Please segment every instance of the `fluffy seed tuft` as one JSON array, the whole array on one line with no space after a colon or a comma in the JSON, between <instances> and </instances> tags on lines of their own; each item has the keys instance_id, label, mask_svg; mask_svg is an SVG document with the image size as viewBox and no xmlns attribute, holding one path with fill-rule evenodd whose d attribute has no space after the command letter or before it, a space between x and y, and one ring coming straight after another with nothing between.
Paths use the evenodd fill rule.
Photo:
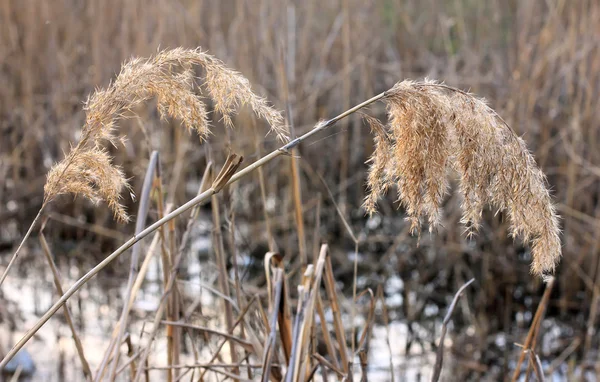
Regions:
<instances>
[{"instance_id":1,"label":"fluffy seed tuft","mask_svg":"<svg viewBox=\"0 0 600 382\"><path fill-rule=\"evenodd\" d=\"M205 72L204 84L217 112L222 114L226 124L231 125L231 117L241 106L249 105L257 115L267 121L280 140L287 141L287 130L282 115L252 91L248 80L240 74L226 67L222 62L198 49L192 50L178 48L160 52L155 56L148 59L135 58L124 65L116 79L107 89L97 89L85 104L86 119L81 140L64 159L50 170L45 187L44 204L59 195L69 193L81 195L95 202L106 201L118 220L127 221L128 217L123 206L119 203L121 191L129 185L122 171L112 163L112 159L102 147L107 142L116 146L120 138L116 136L117 120L134 111L135 107L153 98L157 100L157 109L163 119L168 117L179 119L188 130L193 130L203 139L209 134L209 121L206 107L200 96L194 91L195 83L194 66L200 66Z\"/></svg>"},{"instance_id":2,"label":"fluffy seed tuft","mask_svg":"<svg viewBox=\"0 0 600 382\"><path fill-rule=\"evenodd\" d=\"M382 145L380 130L386 131L378 121L378 129L373 129L374 121L368 121L375 133L375 149L367 183L369 190L364 207L370 213L375 211L376 200L392 185L397 185L401 205L405 208L414 233L419 231L424 218L428 220L430 231L440 223L441 205L448 188L448 171L455 170L459 177L459 190L463 197L461 222L466 225L467 234L471 235L479 228L483 207L488 204L499 210L505 211L511 225L511 236L519 236L530 243L533 257L532 272L539 275L553 272L561 256L560 232L557 215L546 185L545 178L523 141L484 101L466 92L434 82L426 80L422 82L405 81L398 83L387 92L385 100L388 107L390 145Z\"/></svg>"}]
</instances>

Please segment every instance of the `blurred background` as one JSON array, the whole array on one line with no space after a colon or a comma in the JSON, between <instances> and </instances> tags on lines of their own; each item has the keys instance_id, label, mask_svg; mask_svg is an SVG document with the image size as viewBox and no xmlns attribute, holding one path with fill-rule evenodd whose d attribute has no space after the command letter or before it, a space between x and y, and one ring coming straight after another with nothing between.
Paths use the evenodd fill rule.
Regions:
<instances>
[{"instance_id":1,"label":"blurred background","mask_svg":"<svg viewBox=\"0 0 600 382\"><path fill-rule=\"evenodd\" d=\"M558 380L595 380L600 363L597 309L600 303L600 113L597 103L600 93L600 1L353 0L253 1L121 0L87 1L0 0L0 262L5 265L41 205L46 172L77 140L84 120L83 101L97 88L108 86L128 58L152 55L160 49L201 47L247 77L255 90L283 111L289 103L296 135L308 131L319 119L328 119L405 79L433 78L480 95L524 138L547 177L562 220L564 254L538 338L538 352L546 374ZM338 285L347 305L352 301L354 244L339 215L345 218L359 241L357 289L383 289L387 310L377 307L376 325L369 353L371 380L389 380L391 367L397 380L429 380L441 322L455 291L470 278L476 279L456 308L446 343L444 380L501 380L510 378L527 331L545 286L529 274L530 249L508 237L507 221L488 210L480 234L468 241L460 224L460 196L452 191L446 201L442 229L413 238L393 191L380 204L380 214L369 219L361 208L368 158L374 145L368 128L356 114L302 145L298 152L305 244L310 260L320 241L329 243ZM151 150L159 150L168 199L177 206L194 197L209 157L220 167L229 151L244 155L246 164L279 146L274 135L267 135L268 127L244 110L234 119L235 129L226 129L215 114L211 138L204 144L174 121L161 121L152 103L121 123L120 133L129 137L124 147L110 149L139 193ZM290 159L284 157L264 167L264 198L258 173L244 179L221 196L225 230L235 225L235 238L227 247L227 259L240 258L241 278L249 293L264 293L263 257L269 248L269 230L290 269L299 262L298 227L294 214ZM135 224L117 224L104 204L99 206L68 196L51 205L45 230L65 285L69 285L129 237ZM0 352L5 352L57 298L35 233L0 295ZM73 313L84 342L104 347L119 313L130 261L125 255L96 279L72 301ZM41 376L48 379L82 378L69 333L59 317L27 346ZM215 263L211 241L210 205L204 206L182 276L198 291L197 282L214 283ZM161 293L149 283L135 311L140 321L152 312ZM366 112L385 121L384 104L374 104ZM129 212L134 213L138 203L124 194ZM180 219L177 230L184 230L186 219ZM205 320L212 320L209 301ZM99 362L90 355L93 370Z\"/></svg>"}]
</instances>

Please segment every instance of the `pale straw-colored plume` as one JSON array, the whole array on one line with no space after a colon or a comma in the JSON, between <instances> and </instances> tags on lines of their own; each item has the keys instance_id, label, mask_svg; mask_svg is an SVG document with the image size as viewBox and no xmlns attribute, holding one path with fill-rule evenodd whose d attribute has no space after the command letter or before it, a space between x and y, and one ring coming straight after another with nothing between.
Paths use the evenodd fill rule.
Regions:
<instances>
[{"instance_id":1,"label":"pale straw-colored plume","mask_svg":"<svg viewBox=\"0 0 600 382\"><path fill-rule=\"evenodd\" d=\"M105 150L97 147L75 152L53 167L49 173L45 187L45 194L55 196L63 194L71 194L80 195L97 204L101 201L105 201L117 219L127 221L127 215L124 208L119 201L122 189L129 187L123 173L120 168L111 163L111 158Z\"/></svg>"},{"instance_id":2,"label":"pale straw-colored plume","mask_svg":"<svg viewBox=\"0 0 600 382\"><path fill-rule=\"evenodd\" d=\"M375 212L376 201L392 184L397 186L400 203L406 210L413 232L419 231L423 220L427 219L431 230L440 222L442 202L448 188L448 176L451 171L458 173L460 191L463 197L461 222L465 224L469 236L479 228L483 209L486 205L503 212L510 223L511 235L520 237L531 245L532 257L532 272L539 275L553 272L561 256L560 232L557 215L546 185L546 180L523 141L484 101L466 92L438 83L426 80L422 82L405 81L398 83L386 93L385 101L388 107L389 126L385 129L380 124L375 136L375 148L367 182L369 190L364 206L369 213ZM388 137L392 143L382 144L381 136ZM378 124L369 120L371 127Z\"/></svg>"},{"instance_id":3,"label":"pale straw-colored plume","mask_svg":"<svg viewBox=\"0 0 600 382\"><path fill-rule=\"evenodd\" d=\"M205 79L201 83L213 102L215 110L222 115L226 124L231 125L231 117L241 106L248 105L260 117L266 120L277 137L283 141L287 140L287 130L282 115L268 104L266 100L253 92L247 79L240 74L226 67L222 62L198 49L192 50L178 48L160 52L155 56L148 59L133 59L124 65L118 76L108 88L97 90L88 100L85 106L86 120L80 141L63 160L50 170L46 181L44 205L59 195L67 193L79 194L95 202L106 201L118 220L127 221L128 217L123 207L119 202L121 192L128 184L122 171L112 163L112 159L102 148L107 142L117 145L116 125L119 119L133 113L135 107L151 99L156 99L157 108L162 118L170 117L177 119L190 130L194 130L203 139L209 134L209 120L206 106L195 88L195 66L203 69Z\"/></svg>"}]
</instances>

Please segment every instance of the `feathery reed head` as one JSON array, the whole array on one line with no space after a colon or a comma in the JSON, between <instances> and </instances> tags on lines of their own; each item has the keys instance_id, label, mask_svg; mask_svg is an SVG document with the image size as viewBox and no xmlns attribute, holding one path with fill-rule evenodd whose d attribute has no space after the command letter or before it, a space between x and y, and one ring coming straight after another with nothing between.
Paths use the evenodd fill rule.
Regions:
<instances>
[{"instance_id":1,"label":"feathery reed head","mask_svg":"<svg viewBox=\"0 0 600 382\"><path fill-rule=\"evenodd\" d=\"M523 141L484 101L468 93L434 82L426 80L422 82L402 81L387 92L385 100L388 106L389 132L383 131L392 141L385 149L382 144L380 131L375 135L376 142L367 184L370 191L364 206L369 213L374 213L376 200L394 183L398 189L400 203L406 210L413 232L420 230L423 219L427 219L431 230L440 222L441 204L448 188L448 171L453 170L459 174L459 189L463 197L461 222L466 225L469 236L479 228L483 207L489 205L506 212L510 223L512 236L520 236L531 245L533 258L532 272L539 275L553 272L561 254L558 217L546 186L545 178Z\"/></svg>"},{"instance_id":2,"label":"feathery reed head","mask_svg":"<svg viewBox=\"0 0 600 382\"><path fill-rule=\"evenodd\" d=\"M123 188L128 188L129 186L123 172L111 162L111 157L105 150L97 147L79 151L52 167L47 176L47 181L44 188L46 200L51 199L59 195L69 193L83 196L96 204L103 200L107 203L117 220L127 222L129 218L124 208L120 203L120 195Z\"/></svg>"},{"instance_id":3,"label":"feathery reed head","mask_svg":"<svg viewBox=\"0 0 600 382\"><path fill-rule=\"evenodd\" d=\"M64 159L50 170L45 187L45 204L60 194L70 193L79 194L95 202L105 200L117 218L122 221L127 221L128 217L119 201L121 192L128 184L121 170L112 164L112 158L101 148L105 142L117 144L116 127L117 121L137 106L154 97L157 102L157 108L162 118L170 117L178 119L190 130L194 130L202 139L209 134L209 119L205 104L194 90L195 78L194 66L199 66L205 70L205 86L217 112L222 114L226 124L231 125L231 117L240 106L249 105L259 117L264 118L281 141L287 140L287 130L282 115L252 91L247 79L240 74L226 67L222 62L198 49L192 50L179 48L160 52L155 56L148 59L133 59L124 65L114 82L106 89L98 89L85 104L86 119L81 140Z\"/></svg>"}]
</instances>

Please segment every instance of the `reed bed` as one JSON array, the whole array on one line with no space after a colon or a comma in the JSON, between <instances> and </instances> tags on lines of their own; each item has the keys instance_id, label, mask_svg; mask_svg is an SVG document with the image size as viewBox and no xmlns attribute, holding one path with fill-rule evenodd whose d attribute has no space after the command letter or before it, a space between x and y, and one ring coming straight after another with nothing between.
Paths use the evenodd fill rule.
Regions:
<instances>
[{"instance_id":1,"label":"reed bed","mask_svg":"<svg viewBox=\"0 0 600 382\"><path fill-rule=\"evenodd\" d=\"M560 255L557 218L541 173L520 139L492 110L474 96L444 85L426 81L421 83L403 82L331 119L317 123L314 128L238 172L243 158L231 153L219 173L213 176L209 165L196 198L171 212L165 211L158 155L153 154L147 173L134 236L75 283L67 292L63 291L47 242L43 242L61 299L17 342L0 363L3 368L69 298L113 260L135 246L123 311L95 377L91 372L67 308L65 312L75 339L86 379L116 379L130 306L135 297L134 287L139 259L139 241L158 230L160 237L163 292L146 346L139 351L138 364L145 365L161 323L167 324L167 366L179 365L182 334L180 328L194 328L181 319L180 301L176 282L186 242L177 243L173 220L191 208L188 230L193 224L197 206L211 199L214 231L213 240L219 273L219 289L224 299L225 325L232 364L228 377L241 379L234 330L234 318L229 284L218 194L226 186L283 154L293 154L295 148L313 135L372 103L382 100L388 105L390 132L377 119L366 117L375 135L376 146L369 181L370 194L367 198L366 211L374 213L373 202L394 182L414 233L420 226L421 215L427 215L432 228L437 226L447 183L446 176L450 154L454 150L465 201L463 223L477 227L484 204L494 203L497 208L508 211L514 232L533 240L533 273L552 273ZM135 59L126 64L107 90L97 89L85 106L87 117L80 142L48 173L43 204L37 216L42 216L43 209L59 194L78 194L94 202L105 201L117 219L127 223L129 218L118 200L125 188L132 192L121 170L112 163L112 158L102 149L104 142L115 144L116 117L154 95L160 115L176 118L203 138L208 134L206 108L193 93L191 65L200 62L208 73L206 83L217 110L227 116L244 103L248 104L284 138L283 118L250 90L245 79L199 50L189 51L177 49L162 52L147 60ZM324 243L315 264L307 265L301 258L296 314L292 324L289 283L281 256L273 252L266 253L265 264L270 318L263 323L268 336L261 341L253 329L242 325L243 333L249 332L256 343L247 342L245 358L261 356L263 366L258 371L263 381L284 379L288 381L310 380L319 366L313 361L316 337L315 309L324 273L338 343L339 365L334 371L345 379L352 378L354 356L360 357L363 380L367 378L367 343L375 307L373 291L366 327L355 347L353 328L351 356L348 349L331 263ZM148 196L151 183L156 186L158 222L144 228L148 207ZM433 381L440 377L443 351L439 351ZM167 381L180 377L179 368L167 369ZM17 259L21 243L4 272L2 282ZM131 372L133 381L139 381L145 370L139 367ZM358 248L358 240L345 220L341 209L337 210ZM536 217L539 221L529 224L516 212ZM284 360L276 357L280 337ZM327 343L331 358L337 358L332 345ZM273 371L273 362L286 366ZM524 349L530 349L531 340L529 335ZM270 265L274 258L276 266L271 274ZM442 332L442 342L445 336L447 317ZM355 280L354 300L358 299ZM355 279L357 270L355 251Z\"/></svg>"},{"instance_id":2,"label":"reed bed","mask_svg":"<svg viewBox=\"0 0 600 382\"><path fill-rule=\"evenodd\" d=\"M299 380L372 379L374 358L388 358L372 353L373 331L382 325L388 330L389 374L384 380L407 377L393 353L389 321L403 321L410 327L404 350L407 361L415 348L435 350L435 360L425 368L433 381L447 374L469 379L551 375L570 359L572 375L594 369L598 292L594 196L596 152L586 148L595 141L592 127L598 116L591 103L597 93L594 18L598 7L583 10L572 4L518 5L436 6L424 13L419 4L369 6L346 0L337 19L338 8L326 1L321 12L314 2L250 8L239 2L233 14L222 13L218 5L182 4L188 11L185 19L168 7L122 7L122 23L109 11L86 5L87 27L72 34L89 38L90 51L67 53L59 65L38 43L50 40L62 53L70 43L60 28L77 28L67 3L38 10L7 0L1 9L7 60L2 75L41 71L49 74L45 83L34 76L2 90L2 155L0 195L20 207L1 210L11 256L5 256L1 285L11 289L21 264L45 264L41 271L52 276L59 300L39 312L36 324L12 324L28 331L1 345L2 367L61 310L76 349L75 378L90 380ZM99 284L106 273L119 275L120 297L110 303L113 314L101 349L86 348L80 294ZM201 272L213 273L210 287L215 307L206 308L199 296L188 295L186 270L199 224L210 221L211 257ZM574 335L560 338L561 346L547 345L547 324L575 313ZM145 295L154 261L160 272L157 305L143 314L134 305ZM82 274L69 278L62 243L74 241L88 256L75 259ZM512 28L494 20L488 27L476 23L485 12L493 12L515 28L506 41L490 32ZM449 310L440 327L425 324L432 301ZM36 102L38 89L49 89L52 77L63 85L42 108ZM242 71L250 80L204 50L182 48L155 51L157 46L200 45ZM390 6L394 14L423 14L425 24L387 18ZM23 27L42 15L51 21L46 29ZM404 284L399 291L381 291L398 274ZM479 97L460 88L471 88L489 96L498 113ZM151 9L163 12L156 25L144 25ZM91 93L81 113L67 96L77 99ZM432 23L429 14L447 15L454 23ZM115 35L124 36L112 51L101 47ZM265 270L248 275L247 256ZM426 49L406 38L417 35L433 44ZM391 309L389 297L402 295L401 309ZM564 28L571 28L570 39L555 39ZM492 40L500 51L481 54ZM427 75L448 81L407 80ZM573 79L582 74L589 78L587 87ZM494 335L508 343L488 346ZM68 72L74 61L86 71ZM14 314L1 311L0 318L14 321ZM458 322L450 334L447 325L452 316ZM11 57L28 57L20 68ZM29 236L40 236L40 252ZM534 60L523 58L535 45ZM266 94L284 114L258 94ZM158 37L143 34L148 30L158 31ZM56 137L43 144L45 133ZM479 30L472 38L464 31ZM397 212L390 208L397 196ZM129 59L132 54L150 57Z\"/></svg>"}]
</instances>

